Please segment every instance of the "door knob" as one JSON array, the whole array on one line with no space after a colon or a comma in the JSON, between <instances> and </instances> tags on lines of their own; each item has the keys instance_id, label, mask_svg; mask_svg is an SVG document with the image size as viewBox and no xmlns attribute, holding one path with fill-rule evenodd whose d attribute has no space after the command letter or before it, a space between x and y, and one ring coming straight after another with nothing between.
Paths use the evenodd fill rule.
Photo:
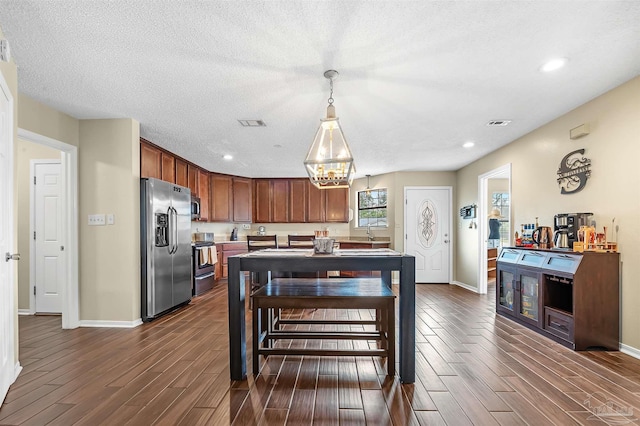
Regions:
<instances>
[{"instance_id":1,"label":"door knob","mask_svg":"<svg viewBox=\"0 0 640 426\"><path fill-rule=\"evenodd\" d=\"M19 253L11 254L8 251L5 255L5 261L7 262L10 260L20 260L20 255Z\"/></svg>"},{"instance_id":2,"label":"door knob","mask_svg":"<svg viewBox=\"0 0 640 426\"><path fill-rule=\"evenodd\" d=\"M449 240L444 240L444 243L449 243Z\"/></svg>"}]
</instances>

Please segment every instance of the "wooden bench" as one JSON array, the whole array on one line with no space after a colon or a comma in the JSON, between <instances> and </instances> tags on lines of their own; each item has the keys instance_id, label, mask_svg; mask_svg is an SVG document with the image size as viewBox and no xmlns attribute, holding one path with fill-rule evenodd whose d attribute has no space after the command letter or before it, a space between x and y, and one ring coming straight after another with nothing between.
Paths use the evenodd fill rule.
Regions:
<instances>
[{"instance_id":1,"label":"wooden bench","mask_svg":"<svg viewBox=\"0 0 640 426\"><path fill-rule=\"evenodd\" d=\"M395 296L390 288L379 279L371 278L276 278L254 291L251 297L253 309L252 313L253 369L254 375L259 374L259 356L280 355L347 356L363 356L370 355L387 357L387 374L392 377L395 373L395 313L394 306ZM326 309L376 309L376 320L281 319L280 310L288 308L307 309L319 308ZM380 342L378 349L332 349L292 347L275 347L278 339L324 339L375 340ZM287 324L304 324L375 325L375 331L352 331L296 330L284 329L280 326Z\"/></svg>"}]
</instances>

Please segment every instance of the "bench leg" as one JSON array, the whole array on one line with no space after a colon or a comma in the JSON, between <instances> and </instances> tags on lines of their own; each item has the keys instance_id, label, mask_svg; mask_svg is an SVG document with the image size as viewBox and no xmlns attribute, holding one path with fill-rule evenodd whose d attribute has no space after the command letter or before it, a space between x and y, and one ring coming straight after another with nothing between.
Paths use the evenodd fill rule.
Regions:
<instances>
[{"instance_id":1,"label":"bench leg","mask_svg":"<svg viewBox=\"0 0 640 426\"><path fill-rule=\"evenodd\" d=\"M254 304L252 311L252 340L253 344L252 349L252 360L253 374L255 378L259 373L259 357L260 337L262 328L260 323L261 315L261 310Z\"/></svg>"},{"instance_id":2,"label":"bench leg","mask_svg":"<svg viewBox=\"0 0 640 426\"><path fill-rule=\"evenodd\" d=\"M388 356L387 360L388 364L388 376L395 376L395 310L394 301L395 299L391 298L388 303L386 311L387 313L387 324L386 322L387 336L386 341Z\"/></svg>"}]
</instances>

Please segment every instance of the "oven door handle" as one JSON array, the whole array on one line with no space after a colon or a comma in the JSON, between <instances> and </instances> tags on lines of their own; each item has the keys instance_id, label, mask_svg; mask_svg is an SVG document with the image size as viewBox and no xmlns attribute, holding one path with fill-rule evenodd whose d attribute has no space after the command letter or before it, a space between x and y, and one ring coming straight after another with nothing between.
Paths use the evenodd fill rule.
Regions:
<instances>
[{"instance_id":1,"label":"oven door handle","mask_svg":"<svg viewBox=\"0 0 640 426\"><path fill-rule=\"evenodd\" d=\"M201 276L197 276L193 277L196 279L203 279L208 278L214 276L215 272L210 272L210 273Z\"/></svg>"}]
</instances>

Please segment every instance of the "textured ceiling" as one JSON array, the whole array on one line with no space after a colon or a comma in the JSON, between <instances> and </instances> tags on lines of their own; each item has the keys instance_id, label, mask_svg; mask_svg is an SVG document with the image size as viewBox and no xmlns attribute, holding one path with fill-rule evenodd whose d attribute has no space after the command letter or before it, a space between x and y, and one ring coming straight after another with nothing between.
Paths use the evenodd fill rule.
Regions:
<instances>
[{"instance_id":1,"label":"textured ceiling","mask_svg":"<svg viewBox=\"0 0 640 426\"><path fill-rule=\"evenodd\" d=\"M0 24L18 67L19 91L76 119L132 117L141 123L141 136L209 170L252 177L306 176L302 162L328 103L329 85L322 72L335 68L340 74L334 85L335 107L356 163L359 177L395 171L429 171L456 170L601 94L640 74L640 1L284 1L50 0L46 1L0 0ZM548 59L560 56L569 58L568 66L554 73L541 73L538 68ZM267 127L243 128L237 119L263 119ZM513 120L508 127L487 127L486 122L496 119ZM470 150L461 146L468 140L476 143ZM225 161L222 154L232 154L235 160Z\"/></svg>"}]
</instances>

